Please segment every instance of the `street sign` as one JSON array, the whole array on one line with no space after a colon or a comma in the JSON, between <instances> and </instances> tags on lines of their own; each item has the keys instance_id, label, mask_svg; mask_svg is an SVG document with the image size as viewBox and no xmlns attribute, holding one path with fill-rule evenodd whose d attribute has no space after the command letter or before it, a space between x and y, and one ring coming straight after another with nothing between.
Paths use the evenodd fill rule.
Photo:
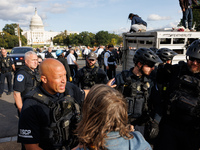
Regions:
<instances>
[{"instance_id":1,"label":"street sign","mask_svg":"<svg viewBox=\"0 0 200 150\"><path fill-rule=\"evenodd\" d=\"M15 35L18 36L18 28L14 28L15 32Z\"/></svg>"}]
</instances>

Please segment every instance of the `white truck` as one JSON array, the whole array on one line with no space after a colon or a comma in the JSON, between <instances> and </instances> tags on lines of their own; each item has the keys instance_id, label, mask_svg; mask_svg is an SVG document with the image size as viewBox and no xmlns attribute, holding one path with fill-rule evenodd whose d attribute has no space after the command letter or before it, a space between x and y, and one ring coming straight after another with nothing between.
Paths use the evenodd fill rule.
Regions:
<instances>
[{"instance_id":1,"label":"white truck","mask_svg":"<svg viewBox=\"0 0 200 150\"><path fill-rule=\"evenodd\" d=\"M192 43L195 39L200 39L200 32L176 32L168 31L162 30L164 31L154 31L135 33L123 33L123 46L124 44L123 51L123 70L128 69L134 66L133 61L133 57L136 50L143 47L146 48L159 48L157 49L163 48L167 48L171 49L177 53L178 53L178 55L174 57L174 58L172 63L175 64L179 61L181 60L186 61L186 49L187 45Z\"/></svg>"}]
</instances>

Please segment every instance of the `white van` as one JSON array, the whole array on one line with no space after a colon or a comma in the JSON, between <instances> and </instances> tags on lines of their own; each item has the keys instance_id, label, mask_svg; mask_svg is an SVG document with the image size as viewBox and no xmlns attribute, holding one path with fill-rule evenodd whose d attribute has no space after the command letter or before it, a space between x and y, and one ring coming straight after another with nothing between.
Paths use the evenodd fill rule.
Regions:
<instances>
[{"instance_id":1,"label":"white van","mask_svg":"<svg viewBox=\"0 0 200 150\"><path fill-rule=\"evenodd\" d=\"M174 57L173 62L171 63L175 64L179 62L181 60L185 61L186 59L186 49L187 45L200 38L200 32L176 32L168 31L162 30L164 31L153 31L137 33L123 33L123 46L124 44L123 51L123 69L128 69L134 66L133 61L133 57L136 49L144 47L145 48L150 48L152 47L160 49L161 48L167 48L171 49L177 53L178 53L178 55Z\"/></svg>"}]
</instances>

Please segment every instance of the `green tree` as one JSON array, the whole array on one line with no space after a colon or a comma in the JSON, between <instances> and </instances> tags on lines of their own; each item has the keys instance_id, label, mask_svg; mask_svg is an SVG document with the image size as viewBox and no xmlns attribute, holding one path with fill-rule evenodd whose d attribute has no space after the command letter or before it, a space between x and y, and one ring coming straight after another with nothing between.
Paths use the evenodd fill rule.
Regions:
<instances>
[{"instance_id":1,"label":"green tree","mask_svg":"<svg viewBox=\"0 0 200 150\"><path fill-rule=\"evenodd\" d=\"M16 28L19 26L15 23L11 24L6 24L3 29L3 31L8 33L12 35L15 35L15 28ZM19 27L20 31L20 36L23 31L21 28L20 28Z\"/></svg>"},{"instance_id":2,"label":"green tree","mask_svg":"<svg viewBox=\"0 0 200 150\"><path fill-rule=\"evenodd\" d=\"M99 31L95 36L96 41L97 45L107 45L110 41L111 40L110 35L108 32L109 31Z\"/></svg>"},{"instance_id":3,"label":"green tree","mask_svg":"<svg viewBox=\"0 0 200 150\"><path fill-rule=\"evenodd\" d=\"M7 34L5 34L4 37L5 41L4 45L6 45L3 47L8 48L13 48L15 46L19 46L19 43L18 38L15 34L15 28L19 27L18 26L15 22L14 24L6 24L3 29L4 34L5 33L9 33ZM26 37L21 34L23 31L20 27L19 30L20 28L20 39L22 43L22 47L23 46L27 45L27 41Z\"/></svg>"}]
</instances>

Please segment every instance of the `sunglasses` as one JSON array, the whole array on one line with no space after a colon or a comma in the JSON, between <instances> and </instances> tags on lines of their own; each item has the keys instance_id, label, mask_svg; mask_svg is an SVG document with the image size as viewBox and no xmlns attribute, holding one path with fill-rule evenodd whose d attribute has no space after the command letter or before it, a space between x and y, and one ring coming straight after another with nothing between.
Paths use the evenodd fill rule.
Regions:
<instances>
[{"instance_id":1,"label":"sunglasses","mask_svg":"<svg viewBox=\"0 0 200 150\"><path fill-rule=\"evenodd\" d=\"M196 61L198 63L200 63L200 59L195 58L193 57L189 57L189 60L193 62Z\"/></svg>"},{"instance_id":2,"label":"sunglasses","mask_svg":"<svg viewBox=\"0 0 200 150\"><path fill-rule=\"evenodd\" d=\"M145 64L149 67L152 68L156 65L153 63L152 63Z\"/></svg>"}]
</instances>

